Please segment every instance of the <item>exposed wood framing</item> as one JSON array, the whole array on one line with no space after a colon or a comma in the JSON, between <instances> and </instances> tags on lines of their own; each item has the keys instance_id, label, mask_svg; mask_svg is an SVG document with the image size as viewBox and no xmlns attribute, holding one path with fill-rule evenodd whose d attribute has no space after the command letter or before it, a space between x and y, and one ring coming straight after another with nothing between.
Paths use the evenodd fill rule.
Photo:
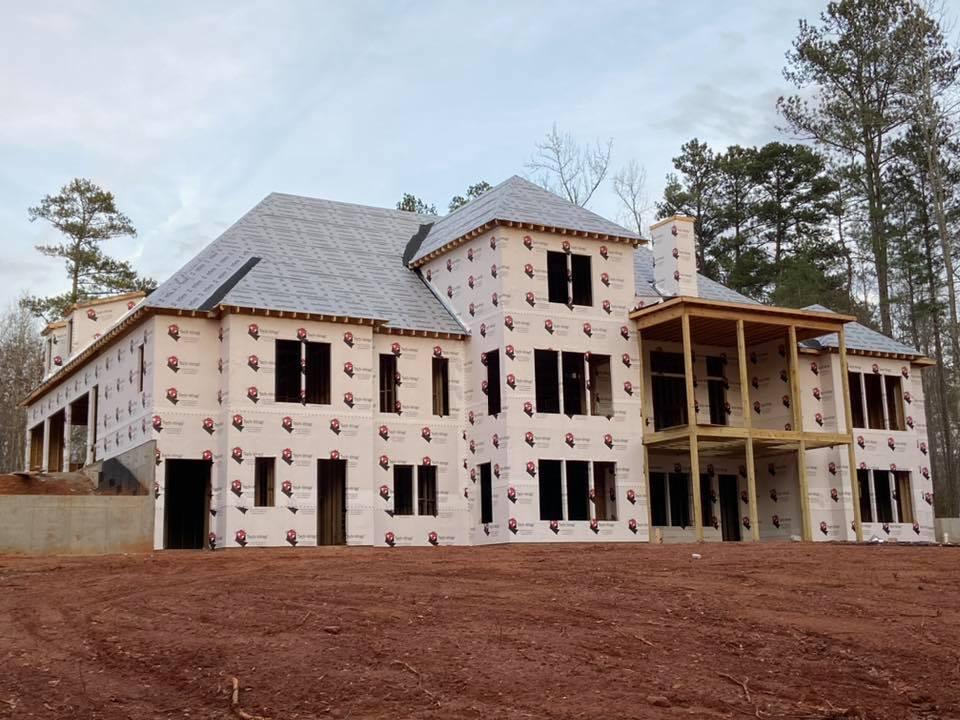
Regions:
<instances>
[{"instance_id":1,"label":"exposed wood framing","mask_svg":"<svg viewBox=\"0 0 960 720\"><path fill-rule=\"evenodd\" d=\"M702 505L700 491L699 450L696 429L697 422L696 415L696 405L693 375L693 362L692 343L690 331L690 317L685 312L681 317L683 337L683 345L685 380L688 418L687 425L689 440L690 471L693 499L695 537L698 542L703 542Z\"/></svg>"},{"instance_id":2,"label":"exposed wood framing","mask_svg":"<svg viewBox=\"0 0 960 720\"><path fill-rule=\"evenodd\" d=\"M801 395L800 390L797 334L795 325L789 324L787 331L787 343L789 362L790 397L793 421L792 426L793 431L801 433L796 456L801 509L801 536L803 540L812 540L808 481L806 469L805 454L806 448L802 432L803 428Z\"/></svg>"},{"instance_id":3,"label":"exposed wood framing","mask_svg":"<svg viewBox=\"0 0 960 720\"><path fill-rule=\"evenodd\" d=\"M750 532L752 540L759 541L759 526L755 461L755 451L792 452L796 458L801 510L801 536L809 542L813 535L805 454L807 450L846 445L852 470L851 475L858 540L861 536L849 402L849 390L846 373L846 352L844 326L852 317L827 313L743 305L682 297L630 313L636 322L641 353L644 345L659 339L656 332L643 332L669 323L679 330L684 359L688 420L686 425L646 433L647 409L642 406L641 420L644 424L643 442L645 461L650 450L689 451L696 539L702 542L703 534L699 471L701 451L729 455L742 450L747 468ZM743 427L697 424L693 380L693 345L695 328L704 317L712 321L729 321L735 324L743 422ZM804 429L799 374L799 335L803 334L838 332L842 368L844 413L847 419L846 432L817 432ZM757 336L756 329L767 325L774 334L785 335L788 349L791 420L789 430L754 428L750 411L749 378L747 365L748 323L755 328L750 337ZM641 358L641 379L645 368Z\"/></svg>"},{"instance_id":4,"label":"exposed wood framing","mask_svg":"<svg viewBox=\"0 0 960 720\"><path fill-rule=\"evenodd\" d=\"M749 392L749 375L747 365L747 354L743 318L737 318L736 323L738 364L743 421L747 436L744 440L745 464L747 471L748 497L751 539L755 542L759 542L759 529L757 499L756 479L752 430L752 421Z\"/></svg>"},{"instance_id":5,"label":"exposed wood framing","mask_svg":"<svg viewBox=\"0 0 960 720\"><path fill-rule=\"evenodd\" d=\"M809 494L809 488L806 463L805 460L806 446L802 439L799 447L796 452L799 488L801 505L801 536L803 540L808 541L812 540Z\"/></svg>"},{"instance_id":6,"label":"exposed wood framing","mask_svg":"<svg viewBox=\"0 0 960 720\"><path fill-rule=\"evenodd\" d=\"M635 311L630 315L633 319L678 305L686 305L690 314L699 317L719 317L730 320L755 316L758 322L774 322L774 317L785 322L775 324L800 324L804 327L814 327L821 325L833 333L837 326L857 320L854 316L828 312L800 310L756 304L739 303L688 296L677 296L661 303Z\"/></svg>"}]
</instances>

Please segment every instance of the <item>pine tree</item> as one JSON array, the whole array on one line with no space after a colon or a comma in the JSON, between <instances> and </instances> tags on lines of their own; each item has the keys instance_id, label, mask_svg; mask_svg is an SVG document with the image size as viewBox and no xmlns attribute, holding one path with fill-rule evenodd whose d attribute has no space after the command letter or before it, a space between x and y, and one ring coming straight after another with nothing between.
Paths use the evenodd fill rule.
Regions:
<instances>
[{"instance_id":1,"label":"pine tree","mask_svg":"<svg viewBox=\"0 0 960 720\"><path fill-rule=\"evenodd\" d=\"M117 260L106 255L101 248L102 242L115 238L136 236L136 231L130 219L117 208L113 194L101 188L89 180L77 178L61 188L58 194L45 196L37 206L28 209L30 221L42 220L48 222L66 238L58 244L37 245L36 249L45 256L64 259L70 289L59 295L41 298L27 296L20 304L35 315L49 321L65 316L73 304L85 300L115 293L152 289L157 285L153 280L139 276L129 262Z\"/></svg>"}]
</instances>

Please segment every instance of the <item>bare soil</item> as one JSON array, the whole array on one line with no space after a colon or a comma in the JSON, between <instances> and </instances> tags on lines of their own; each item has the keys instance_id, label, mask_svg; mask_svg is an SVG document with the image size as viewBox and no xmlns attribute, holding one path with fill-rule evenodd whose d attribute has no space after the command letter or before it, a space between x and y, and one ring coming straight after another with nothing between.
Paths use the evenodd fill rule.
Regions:
<instances>
[{"instance_id":1,"label":"bare soil","mask_svg":"<svg viewBox=\"0 0 960 720\"><path fill-rule=\"evenodd\" d=\"M0 559L0 717L21 718L427 718L960 718L960 548L796 544L759 546L524 546L477 548L377 549L368 548L240 550L81 558ZM231 679L239 678L239 705L232 706Z\"/></svg>"},{"instance_id":2,"label":"bare soil","mask_svg":"<svg viewBox=\"0 0 960 720\"><path fill-rule=\"evenodd\" d=\"M79 472L39 473L20 473L0 474L0 495L92 495L97 494L96 484L89 477Z\"/></svg>"}]
</instances>

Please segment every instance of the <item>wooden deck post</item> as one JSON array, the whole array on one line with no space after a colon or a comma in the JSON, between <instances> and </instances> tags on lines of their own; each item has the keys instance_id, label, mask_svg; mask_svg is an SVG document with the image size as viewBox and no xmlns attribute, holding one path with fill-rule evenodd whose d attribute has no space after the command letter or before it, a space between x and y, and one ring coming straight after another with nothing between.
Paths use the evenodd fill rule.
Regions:
<instances>
[{"instance_id":1,"label":"wooden deck post","mask_svg":"<svg viewBox=\"0 0 960 720\"><path fill-rule=\"evenodd\" d=\"M797 469L801 506L801 536L803 540L811 540L810 510L808 481L805 460L806 449L802 434L803 430L802 403L799 386L799 364L796 331L796 325L790 324L788 329L789 376L790 384L790 397L793 421L792 426L793 431L801 433L797 453Z\"/></svg>"},{"instance_id":2,"label":"wooden deck post","mask_svg":"<svg viewBox=\"0 0 960 720\"><path fill-rule=\"evenodd\" d=\"M857 542L863 542L863 532L860 508L859 486L857 479L857 467L852 422L852 410L850 396L849 377L845 341L845 327L841 326L838 331L838 336L841 382L846 430L849 437L847 445L850 483L853 506L855 536Z\"/></svg>"},{"instance_id":3,"label":"wooden deck post","mask_svg":"<svg viewBox=\"0 0 960 720\"><path fill-rule=\"evenodd\" d=\"M700 493L699 450L698 446L695 390L693 378L693 356L689 314L684 312L681 319L688 420L691 485L693 496L693 504L695 535L698 542L703 542L702 507Z\"/></svg>"},{"instance_id":4,"label":"wooden deck post","mask_svg":"<svg viewBox=\"0 0 960 720\"><path fill-rule=\"evenodd\" d=\"M754 453L752 434L752 421L749 388L749 376L747 366L747 357L744 321L739 317L736 321L737 344L739 375L741 391L741 402L743 410L743 425L747 432L747 437L745 441L745 463L747 475L750 527L751 538L755 542L759 542L759 531Z\"/></svg>"}]
</instances>

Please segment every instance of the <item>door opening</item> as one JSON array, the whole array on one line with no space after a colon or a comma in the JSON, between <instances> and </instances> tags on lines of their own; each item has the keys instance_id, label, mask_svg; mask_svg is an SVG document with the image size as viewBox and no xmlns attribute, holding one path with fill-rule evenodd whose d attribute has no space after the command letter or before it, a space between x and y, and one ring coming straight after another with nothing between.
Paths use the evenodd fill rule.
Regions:
<instances>
[{"instance_id":1,"label":"door opening","mask_svg":"<svg viewBox=\"0 0 960 720\"><path fill-rule=\"evenodd\" d=\"M346 460L318 459L317 484L317 545L346 545Z\"/></svg>"},{"instance_id":2,"label":"door opening","mask_svg":"<svg viewBox=\"0 0 960 720\"><path fill-rule=\"evenodd\" d=\"M196 460L171 459L166 461L164 504L164 549L204 549L207 531L209 510L211 462Z\"/></svg>"},{"instance_id":3,"label":"door opening","mask_svg":"<svg viewBox=\"0 0 960 720\"><path fill-rule=\"evenodd\" d=\"M738 478L734 475L719 475L719 499L723 541L741 541L739 510Z\"/></svg>"}]
</instances>

